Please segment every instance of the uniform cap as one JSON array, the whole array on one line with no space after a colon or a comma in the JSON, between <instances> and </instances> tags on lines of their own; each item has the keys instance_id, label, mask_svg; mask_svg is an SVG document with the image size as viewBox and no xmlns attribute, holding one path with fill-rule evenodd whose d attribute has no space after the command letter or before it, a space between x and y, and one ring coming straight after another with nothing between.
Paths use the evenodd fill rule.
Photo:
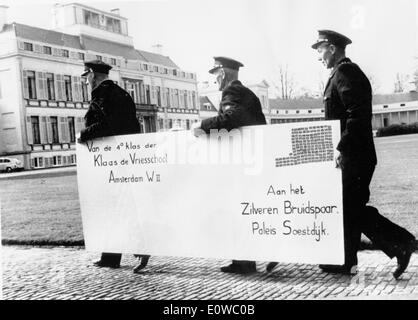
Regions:
<instances>
[{"instance_id":1,"label":"uniform cap","mask_svg":"<svg viewBox=\"0 0 418 320\"><path fill-rule=\"evenodd\" d=\"M342 48L343 48L347 47L345 46L352 43L352 42L349 38L337 32L330 30L318 30L318 40L312 46L313 49L317 49L322 43L326 43L333 44Z\"/></svg>"},{"instance_id":2,"label":"uniform cap","mask_svg":"<svg viewBox=\"0 0 418 320\"><path fill-rule=\"evenodd\" d=\"M107 74L109 74L109 70L113 67L105 63L100 60L93 60L84 63L85 67L84 72L81 76L85 76L90 72L97 72Z\"/></svg>"},{"instance_id":3,"label":"uniform cap","mask_svg":"<svg viewBox=\"0 0 418 320\"><path fill-rule=\"evenodd\" d=\"M222 68L228 68L239 71L237 70L241 67L245 66L240 62L230 58L224 57L214 57L215 63L214 61L214 66L210 71L209 69L209 73L214 73L217 69Z\"/></svg>"}]
</instances>

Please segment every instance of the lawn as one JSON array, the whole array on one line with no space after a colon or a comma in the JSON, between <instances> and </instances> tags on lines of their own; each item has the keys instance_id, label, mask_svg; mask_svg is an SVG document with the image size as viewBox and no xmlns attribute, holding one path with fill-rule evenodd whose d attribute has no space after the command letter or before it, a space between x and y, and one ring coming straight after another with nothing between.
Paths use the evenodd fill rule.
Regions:
<instances>
[{"instance_id":1,"label":"lawn","mask_svg":"<svg viewBox=\"0 0 418 320\"><path fill-rule=\"evenodd\" d=\"M70 174L62 176L44 176L33 178L6 180L0 180L2 243L65 244L81 245L83 240L80 210L78 196L76 174ZM395 222L405 227L418 237L418 134L410 135L375 138L378 157L378 165L371 186L371 204L377 207L381 213Z\"/></svg>"}]
</instances>

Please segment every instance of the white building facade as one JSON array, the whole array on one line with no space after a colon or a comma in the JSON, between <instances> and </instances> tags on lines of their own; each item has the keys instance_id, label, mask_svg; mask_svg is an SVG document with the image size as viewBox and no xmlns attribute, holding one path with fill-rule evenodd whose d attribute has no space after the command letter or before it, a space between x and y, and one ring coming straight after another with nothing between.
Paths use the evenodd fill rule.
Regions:
<instances>
[{"instance_id":1,"label":"white building facade","mask_svg":"<svg viewBox=\"0 0 418 320\"><path fill-rule=\"evenodd\" d=\"M0 156L12 156L21 160L27 169L31 169L71 165L76 164L75 145L75 136L84 127L84 116L87 110L90 93L84 80L80 75L83 71L85 61L99 59L113 66L108 77L130 93L137 107L137 114L143 132L167 130L176 125L187 129L199 119L199 109L196 74L180 69L168 56L135 49L132 44L132 39L128 34L128 21L116 12L105 12L80 4L55 5L54 12L55 30L47 30L16 23L6 24L7 7L0 5Z\"/></svg>"}]
</instances>

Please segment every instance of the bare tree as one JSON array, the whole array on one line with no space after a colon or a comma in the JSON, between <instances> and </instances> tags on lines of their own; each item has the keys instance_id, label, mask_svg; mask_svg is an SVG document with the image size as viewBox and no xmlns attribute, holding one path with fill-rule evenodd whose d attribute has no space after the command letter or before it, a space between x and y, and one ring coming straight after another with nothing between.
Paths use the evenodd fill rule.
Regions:
<instances>
[{"instance_id":1,"label":"bare tree","mask_svg":"<svg viewBox=\"0 0 418 320\"><path fill-rule=\"evenodd\" d=\"M279 70L279 85L277 85L274 81L273 84L274 86L278 91L281 96L281 100L282 99L286 100L294 98L295 84L296 86L293 76L289 71L288 68L288 64L284 65L286 66L280 65Z\"/></svg>"},{"instance_id":2,"label":"bare tree","mask_svg":"<svg viewBox=\"0 0 418 320\"><path fill-rule=\"evenodd\" d=\"M409 76L404 74L398 73L397 72L394 86L394 93L400 93L405 91L406 90L409 79Z\"/></svg>"},{"instance_id":3,"label":"bare tree","mask_svg":"<svg viewBox=\"0 0 418 320\"><path fill-rule=\"evenodd\" d=\"M377 91L380 87L380 84L376 78L371 74L367 74L367 77L370 83L372 90L372 92L373 94L377 92Z\"/></svg>"}]
</instances>

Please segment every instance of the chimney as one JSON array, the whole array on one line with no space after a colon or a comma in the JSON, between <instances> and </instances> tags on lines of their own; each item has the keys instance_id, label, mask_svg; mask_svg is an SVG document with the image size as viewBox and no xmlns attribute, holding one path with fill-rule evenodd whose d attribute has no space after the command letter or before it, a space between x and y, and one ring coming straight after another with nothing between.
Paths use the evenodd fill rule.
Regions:
<instances>
[{"instance_id":1,"label":"chimney","mask_svg":"<svg viewBox=\"0 0 418 320\"><path fill-rule=\"evenodd\" d=\"M4 5L0 5L0 30L1 32L4 26L7 22L7 12L8 6Z\"/></svg>"},{"instance_id":2,"label":"chimney","mask_svg":"<svg viewBox=\"0 0 418 320\"><path fill-rule=\"evenodd\" d=\"M120 15L120 9L118 8L113 9L109 10L111 11L111 13L118 15Z\"/></svg>"},{"instance_id":3,"label":"chimney","mask_svg":"<svg viewBox=\"0 0 418 320\"><path fill-rule=\"evenodd\" d=\"M152 46L152 52L157 53L155 54L163 55L163 45L159 44L156 44Z\"/></svg>"}]
</instances>

